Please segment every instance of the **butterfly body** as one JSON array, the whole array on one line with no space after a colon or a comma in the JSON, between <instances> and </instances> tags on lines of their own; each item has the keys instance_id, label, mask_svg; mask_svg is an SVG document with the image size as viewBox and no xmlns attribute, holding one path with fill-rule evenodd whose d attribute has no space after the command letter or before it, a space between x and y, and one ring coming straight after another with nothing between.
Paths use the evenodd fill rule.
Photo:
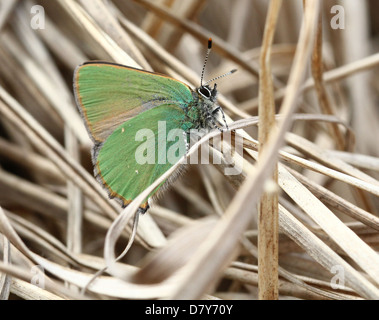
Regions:
<instances>
[{"instance_id":1,"label":"butterfly body","mask_svg":"<svg viewBox=\"0 0 379 320\"><path fill-rule=\"evenodd\" d=\"M188 125L189 129L212 129L216 128L219 121L217 115L214 111L218 108L217 105L217 94L216 85L213 90L208 86L196 88L193 92L193 101L186 109L186 116L188 120Z\"/></svg>"},{"instance_id":2,"label":"butterfly body","mask_svg":"<svg viewBox=\"0 0 379 320\"><path fill-rule=\"evenodd\" d=\"M128 204L174 164L169 158L178 159L184 155L190 141L190 131L196 129L211 129L218 128L221 123L218 118L217 94L216 85L212 88L207 85L201 86L193 90L184 83L164 75L145 71L107 62L89 62L77 67L74 74L74 92L77 104L90 136L94 143L92 151L92 159L96 178L108 192L110 198L117 198L123 207ZM146 210L148 206L148 198L157 194L158 190L168 185L167 181L156 188L140 207Z\"/></svg>"}]
</instances>

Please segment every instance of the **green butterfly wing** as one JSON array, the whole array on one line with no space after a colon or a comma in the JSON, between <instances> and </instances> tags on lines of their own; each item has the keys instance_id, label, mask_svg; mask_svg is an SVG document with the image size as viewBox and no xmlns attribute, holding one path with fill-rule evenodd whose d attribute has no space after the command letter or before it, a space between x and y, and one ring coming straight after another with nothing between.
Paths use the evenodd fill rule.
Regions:
<instances>
[{"instance_id":1,"label":"green butterfly wing","mask_svg":"<svg viewBox=\"0 0 379 320\"><path fill-rule=\"evenodd\" d=\"M163 104L174 104L183 109L193 101L192 91L186 84L164 75L149 72L111 63L103 62L88 62L76 68L74 75L74 92L77 104L85 122L88 131L94 142L99 143L104 142L111 133L124 122L143 112L151 109Z\"/></svg>"},{"instance_id":2,"label":"green butterfly wing","mask_svg":"<svg viewBox=\"0 0 379 320\"><path fill-rule=\"evenodd\" d=\"M93 159L95 166L95 174L98 180L108 191L110 197L119 199L124 207L149 186L186 153L186 143L181 126L185 118L185 111L177 105L165 104L146 111L123 123L102 143L98 144L93 151ZM140 208L147 208L147 199L160 188L162 184L145 199L145 203Z\"/></svg>"}]
</instances>

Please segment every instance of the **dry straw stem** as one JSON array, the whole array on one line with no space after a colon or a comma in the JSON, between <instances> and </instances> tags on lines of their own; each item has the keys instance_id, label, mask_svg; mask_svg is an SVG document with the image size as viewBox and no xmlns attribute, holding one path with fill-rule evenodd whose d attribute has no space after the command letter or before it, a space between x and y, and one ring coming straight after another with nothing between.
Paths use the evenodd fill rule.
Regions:
<instances>
[{"instance_id":1,"label":"dry straw stem","mask_svg":"<svg viewBox=\"0 0 379 320\"><path fill-rule=\"evenodd\" d=\"M138 49L133 42L127 32L126 33L117 20L112 14L109 9L109 6L105 5L102 0L81 0L82 5L87 11L95 20L102 30L112 38L120 47L120 48L136 61L138 61L139 66L146 70L152 71L151 67Z\"/></svg>"},{"instance_id":2,"label":"dry straw stem","mask_svg":"<svg viewBox=\"0 0 379 320\"><path fill-rule=\"evenodd\" d=\"M8 274L4 273L3 272L0 276L0 299L3 300L7 300L9 296L11 284L11 278ZM4 236L2 236L1 239L0 243L2 246L2 250L3 256L2 263L5 265L10 265L11 260L10 249L10 243L8 239Z\"/></svg>"},{"instance_id":3,"label":"dry straw stem","mask_svg":"<svg viewBox=\"0 0 379 320\"><path fill-rule=\"evenodd\" d=\"M259 233L258 240L258 268L259 282L258 286L260 299L267 299L274 300L278 299L278 246L279 238L278 211L278 194L276 189L264 192L260 200L258 218L258 229ZM260 60L259 91L259 131L258 131L260 151L259 149L260 156L264 151L270 135L271 131L275 129L275 104L273 96L274 90L272 81L271 62L271 48L275 32L278 17L282 2L281 0L270 1L264 33ZM277 180L277 167L275 166L272 175L272 181L276 186Z\"/></svg>"},{"instance_id":4,"label":"dry straw stem","mask_svg":"<svg viewBox=\"0 0 379 320\"><path fill-rule=\"evenodd\" d=\"M115 40L108 36L102 30L100 26L96 24L90 16L79 4L72 0L59 0L60 5L66 10L68 14L72 16L75 21L80 24L81 28L87 32L91 39L93 41L102 48L109 57L113 61L118 63L127 65L138 68L140 67L137 62L132 59L115 41ZM100 14L99 21L103 14L97 11L97 14Z\"/></svg>"},{"instance_id":5,"label":"dry straw stem","mask_svg":"<svg viewBox=\"0 0 379 320\"><path fill-rule=\"evenodd\" d=\"M313 9L320 1L308 1L305 13L296 2L283 1L274 42L270 46L271 72L275 89L274 98L282 114L276 117L279 131L271 130L276 138L266 143L266 153L258 162L257 117L259 72L268 70L258 59L268 46L262 46L269 3L264 1L204 0L125 1L47 0L41 2L45 9L45 30L31 29L31 6L36 3L25 1L0 1L0 207L0 293L0 299L91 299L231 298L258 299L257 203L274 165L278 165L279 185L284 192L279 198L279 299L379 299L378 278L379 221L377 216L379 163L376 144L358 134L355 142L361 154L353 148L357 127L345 121L356 111L368 124L379 121L355 100L362 85L351 87L350 78L364 71L371 79L372 90L378 91L377 69L379 56L374 50L346 59L340 57L350 52L346 43L370 44L377 32L373 18L362 18L362 11L344 22L373 29L373 38L362 33L363 27L353 31L331 29L329 1L323 3L322 40L318 12ZM238 67L238 72L217 82L220 93L219 101L227 115L229 126L245 139L243 156L235 154L232 160L242 171L241 175L225 176L223 171L229 167L215 142L210 154L222 164L215 166L189 166L188 171L139 221L136 241L124 259L114 264L114 258L124 249L130 234L130 221L143 195L124 212L109 199L93 178L89 150L91 144L73 100L71 79L74 68L87 60L106 60L167 74L194 87L198 85L208 37L213 36L214 46L205 74L208 79ZM335 265L343 269L345 283L343 290L330 287ZM84 296L77 294L106 263L112 266L110 273L97 277ZM44 290L33 284L37 263L47 272ZM368 125L358 128L360 133L373 134ZM337 152L339 139L343 141L346 152ZM333 112L320 114L325 103ZM366 203L353 190L362 190ZM365 154L364 144L371 146L371 154ZM363 101L375 101L367 93ZM360 1L361 8L369 2ZM293 121L292 134L288 131ZM295 106L300 113L293 114Z\"/></svg>"},{"instance_id":6,"label":"dry straw stem","mask_svg":"<svg viewBox=\"0 0 379 320\"><path fill-rule=\"evenodd\" d=\"M345 252L367 267L373 275L373 279L377 279L375 275L377 261L377 255L347 227L343 224L338 222L333 213L295 179L285 167L279 164L279 184L284 191L315 221L319 224L336 243L343 243ZM334 265L338 265L343 261L336 255L332 256L329 248L326 246L315 237L311 237L308 230L301 225L293 216L288 215L288 211L284 211L284 208L280 207L280 225L282 230L290 237L296 241L313 257L321 264L329 269ZM377 297L377 291L370 283L366 281L350 266L344 263L344 269L350 273L349 278L350 285L364 295L372 298ZM287 160L288 156L283 152L279 152ZM368 189L370 190L377 189L372 184ZM312 168L316 164L309 163L308 168ZM357 186L361 185L362 181L357 179ZM366 215L366 219L375 220ZM329 168L324 171L330 173ZM294 160L294 155L289 157ZM309 241L313 244L309 247ZM351 177L346 180L350 181ZM344 241L349 238L348 242ZM358 246L361 249L357 250Z\"/></svg>"},{"instance_id":7,"label":"dry straw stem","mask_svg":"<svg viewBox=\"0 0 379 320\"><path fill-rule=\"evenodd\" d=\"M17 3L17 0L9 0L11 1L6 1L2 3L2 7L0 13L0 30L1 30L7 21L7 20L9 16L12 12Z\"/></svg>"},{"instance_id":8,"label":"dry straw stem","mask_svg":"<svg viewBox=\"0 0 379 320\"><path fill-rule=\"evenodd\" d=\"M320 11L319 17L317 33L315 40L312 56L312 73L315 83L315 87L321 111L326 114L334 114L330 104L330 100L323 82L323 70L322 47L322 16ZM338 128L338 126L334 124L330 124L328 128L331 132L330 136L334 137L335 143L337 149L343 150L345 146L345 143L342 135ZM365 195L359 190L355 190L361 198L365 204L365 206L368 210L373 211L373 207L369 202Z\"/></svg>"},{"instance_id":9,"label":"dry straw stem","mask_svg":"<svg viewBox=\"0 0 379 320\"><path fill-rule=\"evenodd\" d=\"M178 19L175 15L164 8L157 5L151 2L144 0L134 0L147 8L153 11L162 18L188 32L204 43L211 37L213 41L213 46L214 50L219 52L236 63L240 65L243 69L248 71L256 77L259 77L259 72L256 66L252 66L252 64L248 63L240 58L239 52L225 42L214 34L212 34L191 21Z\"/></svg>"},{"instance_id":10,"label":"dry straw stem","mask_svg":"<svg viewBox=\"0 0 379 320\"><path fill-rule=\"evenodd\" d=\"M323 74L323 82L326 84L330 84L335 83L348 77L358 73L373 69L379 65L379 53L376 53L358 60L325 72ZM315 82L313 77L311 77L306 80L301 88L301 92L306 92L310 90L315 88ZM258 100L254 98L250 101L245 102L243 109L253 109L258 107ZM275 100L282 100L286 92L286 88L280 88L275 91Z\"/></svg>"},{"instance_id":11,"label":"dry straw stem","mask_svg":"<svg viewBox=\"0 0 379 320\"><path fill-rule=\"evenodd\" d=\"M282 295L283 287L287 287L285 290L289 288L292 290L299 292L295 295L297 296L301 295L305 299L341 299L348 298L338 293L333 293L329 292L323 288L317 288L320 282L311 278L306 278L290 272L279 266L278 271L281 278L287 280L288 282L283 281L279 282L279 291ZM241 243L246 250L253 256L256 257L258 256L258 250L255 246L247 237L247 231L241 239ZM258 266L254 266L245 264L244 263L234 262L231 267L237 266L244 271L249 270L258 271ZM329 286L322 285L327 289ZM347 297L350 299L354 299L354 297ZM280 211L280 213L283 218L283 214ZM279 207L282 212L283 208ZM250 281L250 284L252 279L245 281ZM351 292L353 290L346 290ZM308 297L304 297L305 294Z\"/></svg>"},{"instance_id":12,"label":"dry straw stem","mask_svg":"<svg viewBox=\"0 0 379 320\"><path fill-rule=\"evenodd\" d=\"M288 132L286 136L287 142L299 150L309 155L314 155L314 159L325 162L326 167L309 161L292 154L282 151L279 153L281 159L292 164L296 164L308 169L315 171L351 184L357 187L366 188L369 192L376 193L377 180L350 166L346 163L335 157L329 152L322 155L319 153L317 157L317 152L323 152L319 148L310 142ZM309 179L286 166L288 171L304 184L323 201L329 205L347 214L377 230L379 226L379 219L367 211L363 210ZM253 139L244 141L244 146L257 151L259 143ZM335 167L351 175L344 175L339 172L334 170L329 169ZM367 185L361 185L362 180L372 184ZM298 118L304 120L304 115ZM359 179L350 179L355 176ZM308 154L305 150L309 150Z\"/></svg>"},{"instance_id":13,"label":"dry straw stem","mask_svg":"<svg viewBox=\"0 0 379 320\"><path fill-rule=\"evenodd\" d=\"M321 111L326 114L335 114L331 108L330 102L323 80L323 70L322 47L322 13L320 10L318 21L317 33L315 39L312 55L312 63L311 67L312 71L312 75L314 80L316 93L318 98ZM337 125L331 123L328 127L331 132L331 136L334 137L336 145L338 149L344 149L344 144L343 137Z\"/></svg>"},{"instance_id":14,"label":"dry straw stem","mask_svg":"<svg viewBox=\"0 0 379 320\"><path fill-rule=\"evenodd\" d=\"M0 110L5 117L25 134L40 152L52 160L66 177L71 180L83 190L88 196L92 198L94 202L98 204L100 208L111 217L115 218L118 208L107 200L106 194L91 176L69 155L64 151L60 144L55 141L51 135L32 118L25 111L7 92L0 88L0 97L10 104L6 104L0 101ZM162 241L158 236L154 244L154 238L148 236L148 239L153 239L150 243L154 246L159 246Z\"/></svg>"},{"instance_id":15,"label":"dry straw stem","mask_svg":"<svg viewBox=\"0 0 379 320\"><path fill-rule=\"evenodd\" d=\"M297 91L304 76L304 69L309 53L309 41L312 37L315 21L315 15L318 11L318 5L317 1L309 1L309 5L306 9L294 62L293 69L289 82L291 90L287 93L281 109L285 118L281 123L278 130L271 134L269 141L255 172L250 173L248 177L231 203L222 219L210 234L203 246L198 251L190 263L183 268L182 274L183 280L176 291L175 298L182 299L198 298L213 282L212 275L216 272L220 272L219 268L224 266L233 257L235 249L235 245L238 241L240 232L245 229L251 218L250 214L245 208L251 207L256 203L258 196L262 190L264 181L272 171L276 158L277 151L283 140L283 133L287 131L290 124L290 116L294 109L295 105ZM218 245L222 244L224 251L222 255L216 254ZM197 287L189 284L194 281L198 282ZM218 262L217 265L213 263L215 259Z\"/></svg>"}]
</instances>

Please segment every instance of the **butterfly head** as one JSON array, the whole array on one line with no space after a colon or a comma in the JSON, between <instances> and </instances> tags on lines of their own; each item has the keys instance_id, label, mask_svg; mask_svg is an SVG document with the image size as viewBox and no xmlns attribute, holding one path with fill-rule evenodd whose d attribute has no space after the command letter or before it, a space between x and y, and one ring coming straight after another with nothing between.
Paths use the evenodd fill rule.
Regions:
<instances>
[{"instance_id":1,"label":"butterfly head","mask_svg":"<svg viewBox=\"0 0 379 320\"><path fill-rule=\"evenodd\" d=\"M197 90L198 94L203 98L212 102L214 102L216 101L217 91L217 84L215 84L213 88L213 89L208 85L204 85L200 86Z\"/></svg>"},{"instance_id":2,"label":"butterfly head","mask_svg":"<svg viewBox=\"0 0 379 320\"><path fill-rule=\"evenodd\" d=\"M209 38L207 51L204 62L201 74L200 82L200 86L197 90L198 94L207 101L215 102L216 101L217 91L217 84L214 84L213 90L212 88L207 84L216 80L224 77L237 71L234 69L224 74L209 80L204 83L203 83L205 67L208 60L208 57L212 47L212 40L213 39Z\"/></svg>"}]
</instances>

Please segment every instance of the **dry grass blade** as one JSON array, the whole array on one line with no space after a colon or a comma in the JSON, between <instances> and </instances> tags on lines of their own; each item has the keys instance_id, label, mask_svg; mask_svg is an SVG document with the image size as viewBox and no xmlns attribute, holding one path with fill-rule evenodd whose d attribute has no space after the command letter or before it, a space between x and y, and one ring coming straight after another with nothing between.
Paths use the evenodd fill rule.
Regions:
<instances>
[{"instance_id":1,"label":"dry grass blade","mask_svg":"<svg viewBox=\"0 0 379 320\"><path fill-rule=\"evenodd\" d=\"M352 217L376 230L379 230L379 218L364 210L354 205L323 187L315 183L311 180L300 174L296 171L289 168L287 168L291 174L295 176L298 180L306 185L310 189L312 193L316 195L320 200L324 202L329 206L343 212Z\"/></svg>"},{"instance_id":2,"label":"dry grass blade","mask_svg":"<svg viewBox=\"0 0 379 320\"><path fill-rule=\"evenodd\" d=\"M341 258L306 228L303 228L299 222L282 207L280 218L280 224L288 236L305 248L307 248L307 252L328 270L331 270L335 266L341 266L346 274L347 275L346 279L347 283L364 297L371 299L378 299L379 293L376 287L372 283L368 281L358 272Z\"/></svg>"},{"instance_id":3,"label":"dry grass blade","mask_svg":"<svg viewBox=\"0 0 379 320\"><path fill-rule=\"evenodd\" d=\"M102 1L98 0L95 1L81 0L84 8L90 13L97 23L103 30L107 34L119 45L121 49L127 53L136 60L143 69L151 71L151 67L141 53L134 44L127 33L122 28L117 21L110 12L108 7Z\"/></svg>"},{"instance_id":4,"label":"dry grass blade","mask_svg":"<svg viewBox=\"0 0 379 320\"><path fill-rule=\"evenodd\" d=\"M82 242L81 233L83 221L83 199L81 190L70 181L68 181L67 186L67 190L68 194L67 196L69 204L68 211L67 243L67 247L72 251L79 254L82 250ZM66 128L65 133L66 146L68 154L70 154L75 160L79 161L79 145L74 135L70 129Z\"/></svg>"},{"instance_id":5,"label":"dry grass blade","mask_svg":"<svg viewBox=\"0 0 379 320\"><path fill-rule=\"evenodd\" d=\"M159 15L167 21L175 24L199 39L202 43L206 43L209 37L212 37L214 44L214 49L218 51L230 59L235 62L255 76L258 77L259 75L257 68L248 63L240 58L240 53L231 46L227 44L221 39L214 34L207 32L198 25L186 20L177 19L174 14L163 8L158 6L151 2L144 0L134 0L143 5L154 12Z\"/></svg>"},{"instance_id":6,"label":"dry grass blade","mask_svg":"<svg viewBox=\"0 0 379 320\"><path fill-rule=\"evenodd\" d=\"M260 200L258 219L258 250L259 284L258 282L259 294L259 298L274 300L278 299L278 254L279 234L278 215L278 195L277 191L274 187L273 190L265 191ZM265 148L272 130L275 130L275 104L273 95L274 91L271 67L271 48L275 32L277 22L282 2L281 0L271 1L268 11L267 20L264 33L260 61L261 68L260 72L259 101L259 130L258 132L260 149L259 154L261 155ZM273 170L272 181L275 187L277 183L277 166Z\"/></svg>"},{"instance_id":7,"label":"dry grass blade","mask_svg":"<svg viewBox=\"0 0 379 320\"><path fill-rule=\"evenodd\" d=\"M80 272L74 270L50 261L36 254L28 249L11 225L2 208L0 206L0 231L8 238L11 243L27 257L35 261L35 263L59 278L81 287L85 286L92 277L92 274ZM118 279L106 277L102 277L95 282L91 289L95 292L112 296L137 299L148 298L163 297L167 295L167 291L172 285L168 284L157 286L147 286L144 288L139 288L135 285L126 283ZM86 298L82 295L78 295L75 291L69 291L61 285L48 279L45 279L46 288L61 295L67 295L72 298ZM0 269L25 281L29 282L33 275L33 273L16 268L12 271L2 264L0 264Z\"/></svg>"},{"instance_id":8,"label":"dry grass blade","mask_svg":"<svg viewBox=\"0 0 379 320\"><path fill-rule=\"evenodd\" d=\"M7 92L0 88L0 97L10 104L8 106L0 101L0 108L5 116L24 132L41 152L51 159L61 171L65 175L83 190L89 196L111 217L115 217L118 210L114 203L109 203L107 199L106 194L96 182L81 166L70 157L45 129L40 126L16 101L12 99ZM152 246L161 246L163 240L158 231L155 238L150 236L145 231L145 235Z\"/></svg>"},{"instance_id":9,"label":"dry grass blade","mask_svg":"<svg viewBox=\"0 0 379 320\"><path fill-rule=\"evenodd\" d=\"M109 58L118 63L140 68L140 66L108 36L102 32L101 27L96 24L90 17L89 14L80 7L79 4L74 1L70 0L59 0L59 2L62 6L82 27L99 46L104 49Z\"/></svg>"},{"instance_id":10,"label":"dry grass blade","mask_svg":"<svg viewBox=\"0 0 379 320\"><path fill-rule=\"evenodd\" d=\"M312 75L315 83L315 87L319 102L321 111L325 114L334 114L331 108L330 102L323 80L323 70L322 47L322 12L319 13L317 33L315 39L313 51L312 56ZM330 124L329 128L331 131L331 136L334 137L337 148L343 150L345 144L341 133L339 130L338 126L334 124Z\"/></svg>"},{"instance_id":11,"label":"dry grass blade","mask_svg":"<svg viewBox=\"0 0 379 320\"><path fill-rule=\"evenodd\" d=\"M175 298L183 299L198 298L212 283L214 273L219 271L235 254L235 245L238 240L240 232L245 228L250 221L251 217L244 209L250 207L254 204L263 188L263 182L272 171L276 157L275 155L283 137L279 136L288 130L290 116L294 109L295 98L304 74L304 67L308 57L310 49L310 41L315 22L315 15L318 11L318 3L315 1L309 1L310 4L306 11L302 29L299 39L299 44L290 80L290 89L283 103L282 111L286 119L282 121L277 132L271 135L269 141L274 143L269 144L263 153L261 162L259 162L256 172L251 173L233 200L225 214L224 219L221 219L209 236L197 255L192 259L193 261L183 268L182 275L184 279L176 291ZM222 256L211 254L215 252L220 244L224 247L224 253ZM196 280L197 286L193 287L188 284ZM217 265L214 259L209 258L213 256L216 259Z\"/></svg>"},{"instance_id":12,"label":"dry grass blade","mask_svg":"<svg viewBox=\"0 0 379 320\"><path fill-rule=\"evenodd\" d=\"M352 231L348 228L325 206L307 189L299 184L295 180L289 173L279 170L279 177L280 175L279 183L282 189L291 196L294 201L315 221L320 225L335 242L339 244L348 255L370 275L375 282L379 281L378 274L379 270L377 267L379 262L379 258L377 254Z\"/></svg>"},{"instance_id":13,"label":"dry grass blade","mask_svg":"<svg viewBox=\"0 0 379 320\"><path fill-rule=\"evenodd\" d=\"M355 153L347 152L343 152L330 150L330 154L339 159L340 159L349 164L359 168L371 170L375 171L379 171L379 162L378 158L366 155Z\"/></svg>"},{"instance_id":14,"label":"dry grass blade","mask_svg":"<svg viewBox=\"0 0 379 320\"><path fill-rule=\"evenodd\" d=\"M10 290L11 284L11 278L8 274L4 273L0 273L0 300L7 300L9 297ZM3 262L5 265L10 264L11 260L11 257L10 244L8 240L5 236L2 236L1 242L2 246Z\"/></svg>"},{"instance_id":15,"label":"dry grass blade","mask_svg":"<svg viewBox=\"0 0 379 320\"><path fill-rule=\"evenodd\" d=\"M16 5L18 0L12 0L10 1L3 1L2 6L0 13L0 30L2 29L12 11Z\"/></svg>"},{"instance_id":16,"label":"dry grass blade","mask_svg":"<svg viewBox=\"0 0 379 320\"><path fill-rule=\"evenodd\" d=\"M355 74L369 70L379 66L379 55L378 53L366 57L359 60L325 72L323 74L323 80L326 84L330 84L344 79ZM315 82L313 78L308 78L304 83L302 87L302 91L308 91L315 88ZM283 99L287 88L279 88L275 93L275 100ZM257 108L258 104L257 98L247 103L244 109L250 109Z\"/></svg>"}]
</instances>

